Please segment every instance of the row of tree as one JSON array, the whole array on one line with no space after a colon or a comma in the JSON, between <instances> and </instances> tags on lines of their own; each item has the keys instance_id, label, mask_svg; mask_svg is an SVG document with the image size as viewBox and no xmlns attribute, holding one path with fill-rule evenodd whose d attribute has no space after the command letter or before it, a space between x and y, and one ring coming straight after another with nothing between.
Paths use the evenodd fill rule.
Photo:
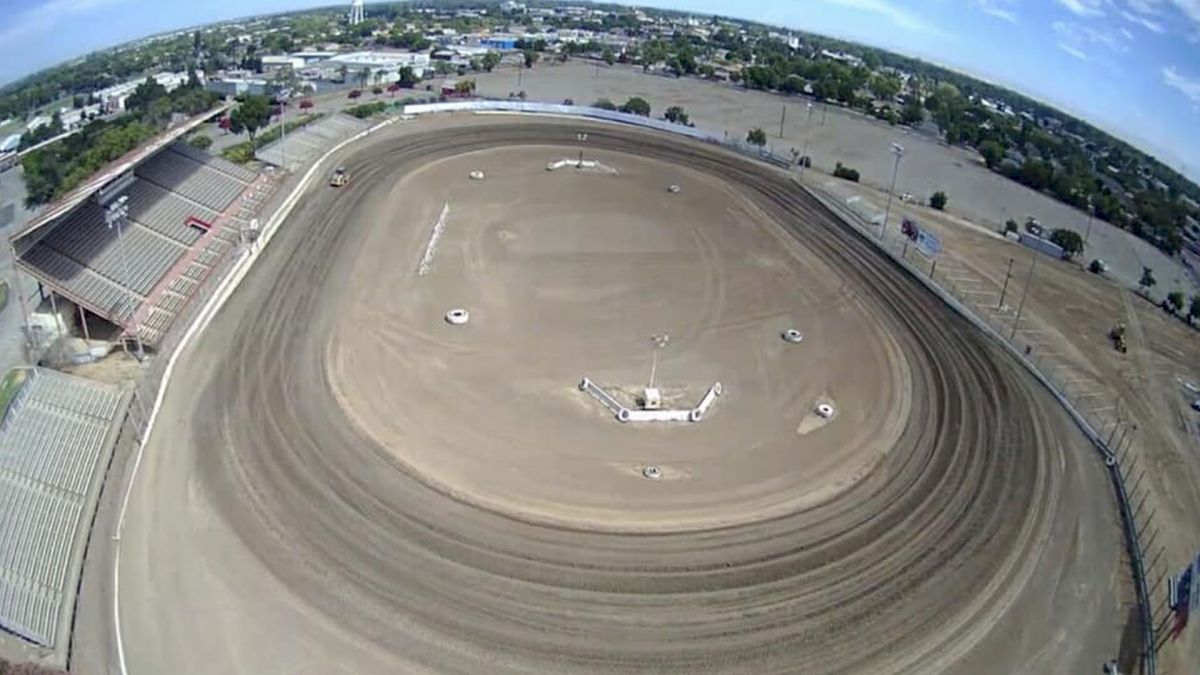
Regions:
<instances>
[{"instance_id":1,"label":"row of tree","mask_svg":"<svg viewBox=\"0 0 1200 675\"><path fill-rule=\"evenodd\" d=\"M98 120L84 127L81 132L27 154L22 162L26 191L26 206L31 207L50 202L76 187L101 168L131 151L164 129L175 113L191 116L213 108L219 97L202 89L197 79L168 93L163 86L149 78L127 99L128 114L114 120Z\"/></svg>"}]
</instances>

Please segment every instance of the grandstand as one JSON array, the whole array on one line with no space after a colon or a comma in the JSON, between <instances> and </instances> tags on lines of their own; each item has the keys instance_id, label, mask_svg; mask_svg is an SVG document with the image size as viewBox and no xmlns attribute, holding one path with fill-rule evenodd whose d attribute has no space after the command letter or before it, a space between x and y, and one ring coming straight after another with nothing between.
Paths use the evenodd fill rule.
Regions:
<instances>
[{"instance_id":1,"label":"grandstand","mask_svg":"<svg viewBox=\"0 0 1200 675\"><path fill-rule=\"evenodd\" d=\"M54 649L67 632L88 524L95 506L100 480L128 399L118 388L43 369L28 369L27 378L0 426L0 627L31 642Z\"/></svg>"},{"instance_id":2,"label":"grandstand","mask_svg":"<svg viewBox=\"0 0 1200 675\"><path fill-rule=\"evenodd\" d=\"M107 188L102 182L95 186L96 193L57 214L53 220L12 237L18 265L65 298L139 336L146 344L155 345L218 261L233 248L273 186L269 178L176 141L129 167L123 174L110 176L108 187L124 180L121 192L128 197L128 214L120 230L107 226L105 205L98 198Z\"/></svg>"},{"instance_id":3,"label":"grandstand","mask_svg":"<svg viewBox=\"0 0 1200 675\"><path fill-rule=\"evenodd\" d=\"M286 139L286 157L282 145L285 141L280 140L260 148L256 154L258 159L288 170L293 170L312 161L339 142L368 128L370 124L354 117L342 114L336 114L313 123L287 135Z\"/></svg>"}]
</instances>

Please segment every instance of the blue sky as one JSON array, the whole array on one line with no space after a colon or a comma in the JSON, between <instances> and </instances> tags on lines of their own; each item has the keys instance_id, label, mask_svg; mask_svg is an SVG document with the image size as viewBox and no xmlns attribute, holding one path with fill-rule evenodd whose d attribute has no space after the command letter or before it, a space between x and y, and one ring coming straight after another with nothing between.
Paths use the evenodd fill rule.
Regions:
<instances>
[{"instance_id":1,"label":"blue sky","mask_svg":"<svg viewBox=\"0 0 1200 675\"><path fill-rule=\"evenodd\" d=\"M853 40L924 58L1010 87L1078 115L1135 144L1197 180L1200 176L1200 0L742 0L643 0L635 4L726 14ZM28 0L0 0L0 83L78 55L156 32L256 13L329 5L329 0Z\"/></svg>"}]
</instances>

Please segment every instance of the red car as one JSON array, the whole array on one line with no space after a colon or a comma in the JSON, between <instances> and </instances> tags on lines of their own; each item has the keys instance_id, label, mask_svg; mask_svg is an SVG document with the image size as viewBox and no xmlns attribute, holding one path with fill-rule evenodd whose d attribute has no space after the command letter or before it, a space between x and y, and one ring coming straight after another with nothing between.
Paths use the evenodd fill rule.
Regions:
<instances>
[{"instance_id":1,"label":"red car","mask_svg":"<svg viewBox=\"0 0 1200 675\"><path fill-rule=\"evenodd\" d=\"M360 97L362 93L361 90L354 89L350 91L348 95L348 99L356 99Z\"/></svg>"}]
</instances>

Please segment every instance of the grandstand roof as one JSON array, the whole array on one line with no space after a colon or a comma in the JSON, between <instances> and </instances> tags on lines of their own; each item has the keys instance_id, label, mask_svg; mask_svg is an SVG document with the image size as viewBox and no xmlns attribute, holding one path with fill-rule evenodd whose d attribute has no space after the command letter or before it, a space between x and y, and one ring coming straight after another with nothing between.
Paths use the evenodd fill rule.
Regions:
<instances>
[{"instance_id":1,"label":"grandstand roof","mask_svg":"<svg viewBox=\"0 0 1200 675\"><path fill-rule=\"evenodd\" d=\"M206 120L227 110L233 104L225 104L219 107L192 117L184 123L163 132L138 148L111 163L99 171L84 183L47 207L44 212L30 221L23 229L10 235L10 241L15 247L17 242L45 226L65 216L114 179L131 170L141 163L200 125Z\"/></svg>"}]
</instances>

